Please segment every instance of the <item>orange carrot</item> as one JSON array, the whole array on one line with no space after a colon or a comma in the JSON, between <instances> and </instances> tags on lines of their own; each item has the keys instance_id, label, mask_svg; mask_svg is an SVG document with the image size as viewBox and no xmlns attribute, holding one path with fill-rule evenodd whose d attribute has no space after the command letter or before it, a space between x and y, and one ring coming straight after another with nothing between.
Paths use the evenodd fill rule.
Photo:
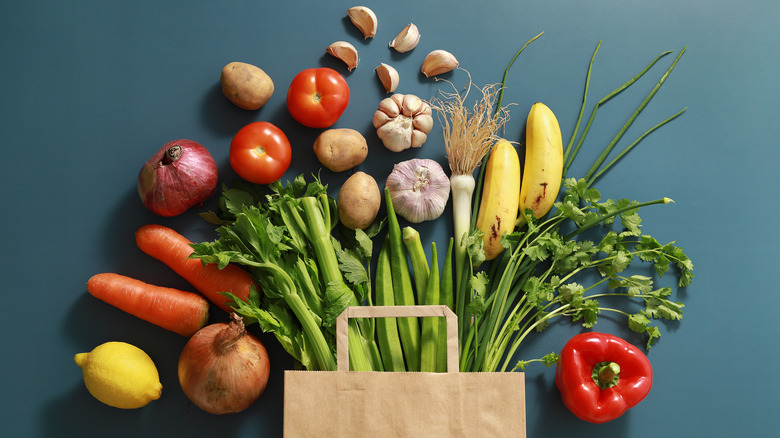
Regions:
<instances>
[{"instance_id":1,"label":"orange carrot","mask_svg":"<svg viewBox=\"0 0 780 438\"><path fill-rule=\"evenodd\" d=\"M250 274L245 270L235 265L229 265L220 270L216 264L203 264L201 260L189 258L193 251L190 240L170 228L161 225L149 224L141 227L135 234L137 246L145 253L163 262L186 280L209 300L226 312L233 312L232 308L227 305L231 301L220 293L229 292L243 300L248 300L252 279Z\"/></svg>"},{"instance_id":2,"label":"orange carrot","mask_svg":"<svg viewBox=\"0 0 780 438\"><path fill-rule=\"evenodd\" d=\"M95 297L109 304L146 321L189 338L200 329L204 327L208 319L209 302L198 294L177 289L151 285L136 279L113 273L101 273L90 278L87 283L87 291Z\"/></svg>"}]
</instances>

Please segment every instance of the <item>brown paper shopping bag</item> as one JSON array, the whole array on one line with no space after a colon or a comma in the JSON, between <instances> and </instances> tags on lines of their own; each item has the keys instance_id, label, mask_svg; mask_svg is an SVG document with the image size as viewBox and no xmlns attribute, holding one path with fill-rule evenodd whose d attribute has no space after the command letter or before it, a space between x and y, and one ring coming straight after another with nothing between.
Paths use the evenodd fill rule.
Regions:
<instances>
[{"instance_id":1,"label":"brown paper shopping bag","mask_svg":"<svg viewBox=\"0 0 780 438\"><path fill-rule=\"evenodd\" d=\"M446 306L361 306L347 308L337 319L337 371L286 371L284 389L284 434L285 438L340 437L525 437L525 397L524 374L518 372L460 373L458 367L457 316ZM378 317L445 317L447 321L447 373L409 372L360 372L348 371L347 322L348 318L373 318Z\"/></svg>"}]
</instances>

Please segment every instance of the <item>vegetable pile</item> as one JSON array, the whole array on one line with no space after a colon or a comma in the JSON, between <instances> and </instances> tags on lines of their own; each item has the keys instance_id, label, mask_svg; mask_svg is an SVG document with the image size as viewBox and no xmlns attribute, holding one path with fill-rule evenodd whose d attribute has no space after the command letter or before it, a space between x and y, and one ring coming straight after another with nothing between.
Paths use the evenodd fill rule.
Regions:
<instances>
[{"instance_id":1,"label":"vegetable pile","mask_svg":"<svg viewBox=\"0 0 780 438\"><path fill-rule=\"evenodd\" d=\"M370 296L370 278L363 263L371 254L371 241L363 231L357 231L351 236L355 243L348 246L332 238L331 232L336 224L336 208L334 200L327 195L326 187L317 181L306 185L301 177L286 186L277 181L270 186L272 193L268 196L257 186L226 189L220 200L221 213L212 215L212 220L224 224L217 229L220 237L216 242L194 244L195 255L203 261L223 267L233 264L243 265L250 269L262 295L254 288L248 303L236 299L236 311L250 322L257 322L263 330L273 332L287 351L307 369L335 370L333 329L336 317L347 305L358 305ZM353 339L363 341L350 343L350 359L354 370L372 369L372 340L367 326L353 323L350 328Z\"/></svg>"},{"instance_id":2,"label":"vegetable pile","mask_svg":"<svg viewBox=\"0 0 780 438\"><path fill-rule=\"evenodd\" d=\"M688 286L693 278L691 261L680 248L672 243L662 244L650 236L641 234L639 209L653 204L668 204L672 200L665 198L641 203L627 200L602 200L598 191L593 186L596 180L647 135L683 112L678 112L647 131L629 145L611 162L604 164L605 159L669 75L684 52L684 49L673 62L649 94L595 162L584 178L567 178L566 173L583 142L600 105L640 79L661 57L656 58L640 73L598 102L593 109L587 125L578 142L574 143L586 101L585 97L573 135L561 157L548 154L542 166L529 168L536 152L529 149L539 127L527 128L526 163L522 184L528 179L536 183L539 179L556 180L539 174L540 170L558 166L565 190L560 201L545 200L546 205L540 211L531 203L523 206L523 188L520 201L526 225L517 231L503 236L501 245L506 248L501 257L462 283L469 285L458 291L466 303L458 309L460 318L469 318L473 323L461 325L461 370L502 371L525 367L524 360L512 365L512 361L522 342L528 335L545 327L555 316L568 316L588 329L594 325L600 312L622 310L600 307L598 299L606 296L623 297L645 304L643 309L628 316L628 326L633 331L646 334L649 349L660 336L660 330L650 322L655 318L681 319L683 303L669 300L672 290L667 287L653 290L653 278L641 275L621 275L635 259L652 263L657 274L662 276L674 267L679 273L679 287ZM541 125L543 130L557 130L557 123L549 113L535 114L533 108L527 123ZM584 231L598 225L604 225L601 241L577 240ZM587 287L575 281L588 270L599 273L599 280ZM478 249L470 253L470 266L478 266L483 257ZM620 232L610 228L617 218L623 227ZM599 287L604 287L607 291L587 294ZM555 210L550 214L545 210L554 206ZM589 68L586 84L591 80ZM554 142L542 141L546 146Z\"/></svg>"},{"instance_id":3,"label":"vegetable pile","mask_svg":"<svg viewBox=\"0 0 780 438\"><path fill-rule=\"evenodd\" d=\"M623 315L630 330L645 335L647 350L662 336L654 319L682 319L684 304L673 300L671 287L655 288L653 277L626 273L635 261L650 263L659 279L674 269L680 288L691 284L693 264L676 242L662 243L641 231L640 208L671 203L669 197L642 202L602 198L594 183L649 134L682 114L683 110L656 124L626 146L611 161L605 162L686 52L682 50L584 176L577 178L566 175L585 142L599 107L635 83L669 52L662 53L638 74L595 103L582 130L595 51L588 67L582 104L573 132L565 146L556 114L541 101L530 106L523 140L500 137L511 111L501 101L511 65L540 34L528 41L508 63L501 83L477 87L470 78L462 90L449 80L439 79L453 88L426 99L396 91L400 79L396 70L384 63L376 70L388 97L380 101L371 119L377 141L401 157L389 175L371 175L360 169L370 153L369 141L353 128L333 128L349 104L350 92L346 79L333 68L310 68L295 75L286 94L286 107L301 129L319 130L310 156L331 173L351 172L333 199L323 177L299 175L282 182L294 158L288 136L268 120L251 123L237 132L230 145L230 165L239 178L221 189L216 210L199 214L216 228L217 239L196 244L169 228L151 223L136 232L137 246L184 277L199 293L165 289L115 274L97 274L87 286L92 295L151 323L191 338L180 358L179 379L185 393L200 409L217 414L243 411L264 392L270 362L262 342L246 330L254 326L272 335L298 364L308 370L336 370L335 320L349 306L446 304L458 314L460 371L513 372L536 362L558 366L557 380L565 405L585 421L602 422L614 419L647 395L652 379L648 360L639 349L612 335L589 333L578 336L558 354L519 359L527 336L544 330L552 319L563 316L591 330L603 311ZM444 319L382 318L377 320L353 319L349 321L349 369L356 371L446 371ZM216 190L216 173L203 146L182 141L168 143L144 167L137 183L144 203L161 216L177 215L202 202ZM225 65L220 80L225 97L242 109L256 112L273 96L273 80L259 67L236 62ZM413 224L440 219L452 193L453 233L444 249L424 242ZM423 147L434 128L434 112L440 122L450 175L435 160L444 157L410 158L408 149ZM438 48L425 57L420 74L430 77L464 70L452 54ZM164 175L176 173L175 147L203 166L194 174L211 178L204 184ZM349 18L367 39L376 35L377 16L367 7L350 8ZM418 28L409 23L389 46L399 52L413 51L421 41ZM342 60L349 71L357 68L357 50L346 41L328 45L327 53ZM593 403L608 390L631 400L595 416ZM641 304L635 313L599 304L605 296ZM210 303L230 315L230 323L206 325ZM620 345L620 353L587 353L598 342ZM150 193L163 193L166 204L155 210ZM628 391L618 377L645 379ZM580 358L596 355L600 362L585 364Z\"/></svg>"}]
</instances>

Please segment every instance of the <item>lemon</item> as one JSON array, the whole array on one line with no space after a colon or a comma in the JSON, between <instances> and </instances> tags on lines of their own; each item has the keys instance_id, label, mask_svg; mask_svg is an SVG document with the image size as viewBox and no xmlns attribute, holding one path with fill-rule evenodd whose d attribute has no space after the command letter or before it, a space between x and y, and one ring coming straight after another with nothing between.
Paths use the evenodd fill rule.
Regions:
<instances>
[{"instance_id":1,"label":"lemon","mask_svg":"<svg viewBox=\"0 0 780 438\"><path fill-rule=\"evenodd\" d=\"M84 382L88 391L98 400L110 406L125 409L132 409L139 408L160 397L162 388L157 368L151 358L142 350L128 343L112 341L99 345L90 352L76 354L73 359L77 365L82 368Z\"/></svg>"}]
</instances>

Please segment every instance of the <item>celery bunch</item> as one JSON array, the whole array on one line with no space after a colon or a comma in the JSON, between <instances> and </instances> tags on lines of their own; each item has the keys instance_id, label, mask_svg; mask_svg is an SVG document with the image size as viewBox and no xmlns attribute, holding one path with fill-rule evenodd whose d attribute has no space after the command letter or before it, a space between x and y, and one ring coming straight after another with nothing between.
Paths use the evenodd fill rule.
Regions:
<instances>
[{"instance_id":1,"label":"celery bunch","mask_svg":"<svg viewBox=\"0 0 780 438\"><path fill-rule=\"evenodd\" d=\"M273 333L288 353L308 370L335 370L335 320L347 306L360 305L371 300L370 261L372 252L371 235L359 230L352 232L342 227L338 230L345 234L338 240L331 234L337 223L335 202L327 193L327 187L316 179L309 184L300 176L285 186L278 182L270 185L270 195L261 191L261 186L240 183L232 188L224 188L219 201L219 213L210 212L204 215L207 220L220 225L217 229L220 238L212 242L195 244L193 257L222 266L232 263L244 266L250 271L258 289L253 291L247 303L229 294L236 312L244 317L247 323L258 323L263 331ZM349 350L350 370L381 370L382 366L374 336L373 320L351 320Z\"/></svg>"}]
</instances>

